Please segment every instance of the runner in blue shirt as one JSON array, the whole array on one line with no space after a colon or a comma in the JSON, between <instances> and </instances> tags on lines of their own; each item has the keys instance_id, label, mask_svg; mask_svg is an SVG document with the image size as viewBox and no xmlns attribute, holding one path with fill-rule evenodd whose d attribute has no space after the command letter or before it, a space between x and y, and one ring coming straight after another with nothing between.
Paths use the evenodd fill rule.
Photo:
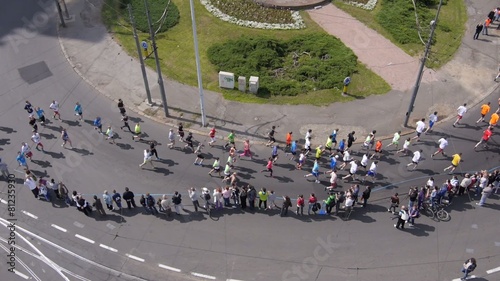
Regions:
<instances>
[{"instance_id":1,"label":"runner in blue shirt","mask_svg":"<svg viewBox=\"0 0 500 281\"><path fill-rule=\"evenodd\" d=\"M314 176L316 178L315 183L320 183L319 178L319 167L318 160L316 159L313 166L312 171L310 174L304 175L305 178L312 176Z\"/></svg>"},{"instance_id":2,"label":"runner in blue shirt","mask_svg":"<svg viewBox=\"0 0 500 281\"><path fill-rule=\"evenodd\" d=\"M99 130L99 133L103 134L102 129L102 124L101 119L100 117L96 117L93 123L93 124L95 128L93 129L98 130Z\"/></svg>"},{"instance_id":3,"label":"runner in blue shirt","mask_svg":"<svg viewBox=\"0 0 500 281\"><path fill-rule=\"evenodd\" d=\"M38 114L38 119L39 119L41 124L44 125L45 123L45 121L44 110L39 107L37 107L36 110L37 116Z\"/></svg>"},{"instance_id":4,"label":"runner in blue shirt","mask_svg":"<svg viewBox=\"0 0 500 281\"><path fill-rule=\"evenodd\" d=\"M297 153L297 146L296 141L292 141L290 148L290 152L292 155L293 156L289 159L291 160L295 160L295 157Z\"/></svg>"},{"instance_id":5,"label":"runner in blue shirt","mask_svg":"<svg viewBox=\"0 0 500 281\"><path fill-rule=\"evenodd\" d=\"M343 154L345 149L345 139L342 139L340 142L338 147L337 150L339 153Z\"/></svg>"},{"instance_id":6,"label":"runner in blue shirt","mask_svg":"<svg viewBox=\"0 0 500 281\"><path fill-rule=\"evenodd\" d=\"M19 151L17 156L16 159L17 163L18 161L19 166L23 166L27 168L25 169L28 169L28 167L24 154Z\"/></svg>"},{"instance_id":7,"label":"runner in blue shirt","mask_svg":"<svg viewBox=\"0 0 500 281\"><path fill-rule=\"evenodd\" d=\"M78 103L80 102L76 102L76 104L74 108L75 114L77 116L79 116L79 120L82 120L83 116L82 117L83 113L82 106Z\"/></svg>"}]
</instances>

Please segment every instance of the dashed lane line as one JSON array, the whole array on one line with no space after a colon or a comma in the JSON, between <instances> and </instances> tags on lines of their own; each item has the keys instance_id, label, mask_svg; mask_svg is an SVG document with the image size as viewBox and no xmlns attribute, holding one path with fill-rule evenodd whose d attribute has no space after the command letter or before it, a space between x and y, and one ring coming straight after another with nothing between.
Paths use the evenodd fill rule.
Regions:
<instances>
[{"instance_id":1,"label":"dashed lane line","mask_svg":"<svg viewBox=\"0 0 500 281\"><path fill-rule=\"evenodd\" d=\"M233 279L226 279L226 281L241 281L243 280Z\"/></svg>"},{"instance_id":2,"label":"dashed lane line","mask_svg":"<svg viewBox=\"0 0 500 281\"><path fill-rule=\"evenodd\" d=\"M23 210L21 212L26 215L34 219L38 219L38 217L33 214Z\"/></svg>"},{"instance_id":3,"label":"dashed lane line","mask_svg":"<svg viewBox=\"0 0 500 281\"><path fill-rule=\"evenodd\" d=\"M216 280L216 277L214 276L207 275L199 273L193 272L191 272L191 275L198 277L207 279L212 280Z\"/></svg>"},{"instance_id":4,"label":"dashed lane line","mask_svg":"<svg viewBox=\"0 0 500 281\"><path fill-rule=\"evenodd\" d=\"M106 249L113 252L118 252L118 250L116 249L103 244L98 245L102 248Z\"/></svg>"},{"instance_id":5,"label":"dashed lane line","mask_svg":"<svg viewBox=\"0 0 500 281\"><path fill-rule=\"evenodd\" d=\"M181 270L177 268L171 267L166 265L160 264L158 264L159 267L164 269L176 272L181 272Z\"/></svg>"},{"instance_id":6,"label":"dashed lane line","mask_svg":"<svg viewBox=\"0 0 500 281\"><path fill-rule=\"evenodd\" d=\"M56 229L66 233L67 231L66 229L54 224L51 224L52 227Z\"/></svg>"},{"instance_id":7,"label":"dashed lane line","mask_svg":"<svg viewBox=\"0 0 500 281\"><path fill-rule=\"evenodd\" d=\"M487 274L493 274L491 273L499 272L500 271L500 267L496 267L498 268L491 269L486 271Z\"/></svg>"},{"instance_id":8,"label":"dashed lane line","mask_svg":"<svg viewBox=\"0 0 500 281\"><path fill-rule=\"evenodd\" d=\"M475 275L471 275L469 276L468 276L466 280L473 279L477 277ZM452 281L460 281L463 279L459 278L455 278L457 279L453 279Z\"/></svg>"},{"instance_id":9,"label":"dashed lane line","mask_svg":"<svg viewBox=\"0 0 500 281\"><path fill-rule=\"evenodd\" d=\"M14 270L14 273L19 276L25 279L29 279L29 276L26 275L16 270Z\"/></svg>"},{"instance_id":10,"label":"dashed lane line","mask_svg":"<svg viewBox=\"0 0 500 281\"><path fill-rule=\"evenodd\" d=\"M95 241L85 237L78 234L75 234L75 238L76 237L89 243L94 244L95 242Z\"/></svg>"},{"instance_id":11,"label":"dashed lane line","mask_svg":"<svg viewBox=\"0 0 500 281\"><path fill-rule=\"evenodd\" d=\"M144 259L133 255L127 254L125 255L130 258L140 262L144 262L145 261Z\"/></svg>"}]
</instances>

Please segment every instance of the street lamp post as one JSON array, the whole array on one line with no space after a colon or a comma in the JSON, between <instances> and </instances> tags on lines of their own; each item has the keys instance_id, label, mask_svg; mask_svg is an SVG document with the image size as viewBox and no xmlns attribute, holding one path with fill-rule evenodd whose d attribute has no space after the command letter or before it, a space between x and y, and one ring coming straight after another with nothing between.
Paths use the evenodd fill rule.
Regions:
<instances>
[{"instance_id":1,"label":"street lamp post","mask_svg":"<svg viewBox=\"0 0 500 281\"><path fill-rule=\"evenodd\" d=\"M200 99L200 106L202 121L202 126L205 127L206 125L204 106L203 86L202 82L202 78L200 61L198 44L197 33L195 17L194 7L193 0L190 0L190 5L192 24L192 29L194 41L195 57L196 61L197 73L198 86Z\"/></svg>"}]
</instances>

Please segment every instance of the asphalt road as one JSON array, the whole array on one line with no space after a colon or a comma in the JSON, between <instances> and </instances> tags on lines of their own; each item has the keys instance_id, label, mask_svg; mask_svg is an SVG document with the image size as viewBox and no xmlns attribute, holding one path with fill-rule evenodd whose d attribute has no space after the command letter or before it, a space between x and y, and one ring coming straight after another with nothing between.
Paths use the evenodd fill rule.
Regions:
<instances>
[{"instance_id":1,"label":"asphalt road","mask_svg":"<svg viewBox=\"0 0 500 281\"><path fill-rule=\"evenodd\" d=\"M51 203L35 200L29 190L18 181L15 214L18 225L30 232L18 231L19 244L34 254L22 253L17 257L32 267L41 280L65 280L53 268L36 257L42 255L20 237L25 236L50 261L74 274L64 273L70 280L196 280L201 279L282 280L451 280L460 276L459 269L463 260L473 255L480 261L475 274L486 280L497 280L500 275L485 271L500 266L498 230L498 196L490 198L486 207L478 208L466 198L460 198L450 207L451 221L437 223L423 216L414 227L403 232L393 228L393 216L387 213L387 197L396 191L404 194L412 184L423 184L430 175L439 183L448 178L441 170L450 164L450 158L429 159L436 146L435 141L444 134L450 136L447 154L464 153L463 161L456 172L473 171L500 166L498 139L495 135L488 151L473 152L472 147L479 139L484 126L476 126L478 108L472 108L464 119L464 125L453 128L449 122L440 125L433 134L427 135L411 150L422 149L424 159L416 171L407 171L406 166L411 157L394 156L392 151L387 151L380 161L379 172L370 206L365 210L357 208L347 223L336 217L314 216L280 218L276 211L241 212L238 208L216 214L220 220L214 221L204 214L194 214L185 194L184 199L187 211L182 215L167 219L143 214L138 210L111 213L104 219L87 217L73 208L57 202ZM51 115L48 107L53 98L60 102L63 122L51 120L47 126L40 129L46 153L35 151L30 167L37 175L64 180L69 189L83 193L88 201L92 194L102 194L103 189L123 191L126 185L137 194L149 192L156 194L171 193L176 190L185 193L188 187L219 186L221 180L207 175L214 156L226 159L227 155L220 147L223 142L219 140L216 147L205 149L207 159L204 167L193 166L195 155L179 148L170 150L166 147L168 127L131 115L131 120L140 122L149 139L154 139L162 143L157 149L163 161L155 162L156 170L138 169L146 144L132 141L131 134L119 130L120 118L116 105L91 88L75 74L62 55L56 36L54 16L44 24L40 24L37 32L27 34L23 19L43 23L40 7L19 2L11 3L9 10L1 10L0 78L2 82L0 110L0 155L19 179L23 176L16 167L15 156L22 141L28 141L31 135L27 114L23 109L25 99L45 109L47 116ZM299 194L317 193L320 199L326 198L323 189L329 182L325 176L319 185L302 177L311 168L311 160L304 171L295 171L293 163L282 154L276 165L274 179L260 173L271 149L255 145L256 161L240 160L236 165L244 183L275 190L278 195L290 195L293 199ZM114 145L107 142L92 128L91 121L96 116L102 117L104 125L112 124L119 136ZM59 137L61 126L67 127L75 149L63 149ZM83 105L85 121L76 123L73 108L76 101ZM7 183L2 182L0 198L6 200ZM6 205L1 203L2 219L8 216ZM18 270L27 276L32 274L18 263ZM207 141L209 136L194 136L197 141ZM495 105L498 92L488 98ZM2 230L2 239L9 233ZM2 274L7 269L2 262ZM326 169L326 158L321 169ZM350 184L342 183L344 190Z\"/></svg>"}]
</instances>

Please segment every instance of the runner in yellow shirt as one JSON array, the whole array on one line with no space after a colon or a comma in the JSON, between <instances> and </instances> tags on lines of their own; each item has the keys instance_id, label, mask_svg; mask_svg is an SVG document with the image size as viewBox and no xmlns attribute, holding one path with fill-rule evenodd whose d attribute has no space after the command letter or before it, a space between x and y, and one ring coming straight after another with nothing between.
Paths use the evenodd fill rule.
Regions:
<instances>
[{"instance_id":1,"label":"runner in yellow shirt","mask_svg":"<svg viewBox=\"0 0 500 281\"><path fill-rule=\"evenodd\" d=\"M484 119L487 113L489 113L490 109L490 104L492 103L488 102L487 104L483 104L481 107L481 117L475 122L478 123L484 121Z\"/></svg>"},{"instance_id":2,"label":"runner in yellow shirt","mask_svg":"<svg viewBox=\"0 0 500 281\"><path fill-rule=\"evenodd\" d=\"M461 161L461 159L462 153L457 153L459 154L455 154L452 156L453 158L451 162L451 165L445 168L444 171L451 169L449 173L450 174L454 173L453 172L458 166Z\"/></svg>"}]
</instances>

